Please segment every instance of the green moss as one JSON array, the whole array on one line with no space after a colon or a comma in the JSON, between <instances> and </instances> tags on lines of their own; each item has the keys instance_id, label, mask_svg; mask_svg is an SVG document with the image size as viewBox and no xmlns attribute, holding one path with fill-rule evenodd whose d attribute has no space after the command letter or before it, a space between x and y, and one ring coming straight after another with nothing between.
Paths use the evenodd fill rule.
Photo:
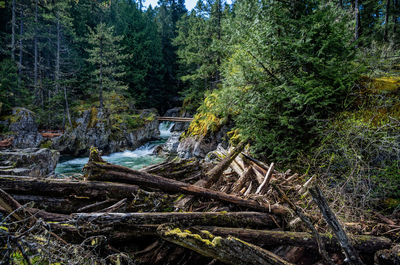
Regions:
<instances>
[{"instance_id":1,"label":"green moss","mask_svg":"<svg viewBox=\"0 0 400 265\"><path fill-rule=\"evenodd\" d=\"M90 120L88 126L90 128L94 128L96 125L98 121L98 109L96 107L92 106L90 116Z\"/></svg>"},{"instance_id":2,"label":"green moss","mask_svg":"<svg viewBox=\"0 0 400 265\"><path fill-rule=\"evenodd\" d=\"M48 140L46 141L42 143L41 142L40 148L50 148L52 145L52 141L50 140Z\"/></svg>"},{"instance_id":3,"label":"green moss","mask_svg":"<svg viewBox=\"0 0 400 265\"><path fill-rule=\"evenodd\" d=\"M195 115L193 120L190 124L189 127L182 135L183 138L194 136L204 136L212 132L215 132L219 130L221 126L221 120L218 118L213 114L208 112L206 113L200 112Z\"/></svg>"}]
</instances>

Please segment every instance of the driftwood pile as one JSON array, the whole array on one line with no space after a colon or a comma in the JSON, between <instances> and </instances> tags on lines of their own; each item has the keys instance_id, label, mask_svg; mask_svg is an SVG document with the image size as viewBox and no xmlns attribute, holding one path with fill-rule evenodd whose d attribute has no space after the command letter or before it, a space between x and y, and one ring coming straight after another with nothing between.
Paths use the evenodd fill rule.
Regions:
<instances>
[{"instance_id":1,"label":"driftwood pile","mask_svg":"<svg viewBox=\"0 0 400 265\"><path fill-rule=\"evenodd\" d=\"M0 207L5 217L0 225L0 242L19 250L27 264L31 264L31 255L51 257L49 250L44 251L43 247L51 241L59 249L74 251L81 259L64 255L62 261L69 259L71 263L100 264L266 264L360 264L398 264L398 255L392 238L346 232L347 226L340 223L315 182L315 176L308 178L289 171L283 173L275 170L273 163L267 165L251 157L243 152L245 144L241 143L229 152L221 148L213 152L219 163L201 162L195 159L166 162L148 167L139 171L108 163L102 159L97 149L92 148L89 160L84 169L86 179L39 179L24 177L0 177ZM4 257L11 254L11 247L0 250ZM23 236L34 232L38 233L30 241ZM389 220L392 226L396 227L397 221ZM48 238L41 241L37 238Z\"/></svg>"}]
</instances>

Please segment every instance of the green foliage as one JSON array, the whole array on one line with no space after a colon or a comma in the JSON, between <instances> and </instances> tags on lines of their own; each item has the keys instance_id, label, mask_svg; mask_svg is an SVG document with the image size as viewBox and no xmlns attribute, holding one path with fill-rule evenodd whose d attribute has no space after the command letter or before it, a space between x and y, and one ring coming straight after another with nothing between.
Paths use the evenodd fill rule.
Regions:
<instances>
[{"instance_id":1,"label":"green foliage","mask_svg":"<svg viewBox=\"0 0 400 265\"><path fill-rule=\"evenodd\" d=\"M26 88L22 86L22 84L19 85L18 82L17 70L16 66L12 61L8 59L4 59L4 60L0 62L0 105L1 103L0 113L9 113L13 107L17 106L21 106L28 103L29 98L27 98L27 92Z\"/></svg>"},{"instance_id":2,"label":"green foliage","mask_svg":"<svg viewBox=\"0 0 400 265\"><path fill-rule=\"evenodd\" d=\"M90 34L88 37L88 41L91 46L87 51L89 55L88 62L94 66L94 69L92 73L95 79L96 86L99 90L104 88L108 90L114 90L120 93L127 89L126 85L119 80L126 74L122 61L128 57L128 55L122 53L122 49L118 43L122 40L122 36L114 36L114 31L113 27L107 27L105 23L99 23L94 30L89 29Z\"/></svg>"},{"instance_id":3,"label":"green foliage","mask_svg":"<svg viewBox=\"0 0 400 265\"><path fill-rule=\"evenodd\" d=\"M375 89L370 88L366 91L363 89L359 91L358 98L350 109L337 115L335 119L321 126L322 141L309 156L309 164L312 172L316 173L321 176L321 180L331 187L335 186L340 187L339 196L347 197L347 203L355 207L373 207L383 210L394 210L399 206L400 196L398 188L400 184L400 147L399 98L398 94L387 94L383 89L379 95ZM370 86L376 84L375 80L370 80Z\"/></svg>"},{"instance_id":4,"label":"green foliage","mask_svg":"<svg viewBox=\"0 0 400 265\"><path fill-rule=\"evenodd\" d=\"M357 76L354 47L352 43L352 35L349 31L349 18L332 4L320 4L316 1L311 1L309 5L296 7L280 1L267 5L263 2L239 1L235 7L235 15L229 20L231 56L224 62L224 75L223 88L216 92L219 100L208 110L221 117L232 116L242 137L251 141L255 152L279 161L287 161L296 157L300 151L304 151L315 143L319 122L342 108L345 99Z\"/></svg>"},{"instance_id":5,"label":"green foliage","mask_svg":"<svg viewBox=\"0 0 400 265\"><path fill-rule=\"evenodd\" d=\"M184 90L182 94L190 104L187 104L188 109L192 109L200 105L203 98L202 93L209 89L215 89L221 81L220 69L224 54L223 46L227 43L222 42L225 37L223 25L227 16L225 11L230 10L224 4L223 0L215 0L211 1L198 1L196 6L189 16L184 16L177 24L178 30L178 34L173 42L178 48L177 54L181 65L182 71L180 71L180 79L188 84L188 88Z\"/></svg>"}]
</instances>

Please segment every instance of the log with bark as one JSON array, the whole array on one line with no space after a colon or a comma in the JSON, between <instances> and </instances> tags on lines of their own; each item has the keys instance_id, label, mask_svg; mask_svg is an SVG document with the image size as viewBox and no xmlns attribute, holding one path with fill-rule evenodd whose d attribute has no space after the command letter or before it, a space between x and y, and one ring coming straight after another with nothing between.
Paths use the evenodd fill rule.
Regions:
<instances>
[{"instance_id":1,"label":"log with bark","mask_svg":"<svg viewBox=\"0 0 400 265\"><path fill-rule=\"evenodd\" d=\"M250 200L205 188L192 185L171 179L135 170L122 166L110 164L104 161L100 156L96 148L92 148L90 153L89 162L84 166L85 177L90 180L118 182L137 185L149 188L156 188L166 192L175 193L180 193L198 196L207 199L214 199L233 204L237 206L265 212L271 212L278 215L283 215L287 213L287 209L280 205L263 205L254 200Z\"/></svg>"},{"instance_id":2,"label":"log with bark","mask_svg":"<svg viewBox=\"0 0 400 265\"><path fill-rule=\"evenodd\" d=\"M77 224L86 223L95 224L104 227L113 227L120 226L126 228L123 230L129 230L129 225L136 225L159 224L170 223L178 226L208 225L206 226L242 227L265 228L276 228L276 225L269 214L257 212L166 212L164 213L78 213L71 215Z\"/></svg>"},{"instance_id":3,"label":"log with bark","mask_svg":"<svg viewBox=\"0 0 400 265\"><path fill-rule=\"evenodd\" d=\"M247 264L252 265L256 264L287 265L291 264L278 256L271 252L236 238L229 236L226 238L213 236L212 234L207 231L200 232L198 235L186 230L182 231L178 228L173 229L167 226L160 226L158 230L160 235L163 239L197 252L205 256L210 257L228 264Z\"/></svg>"},{"instance_id":4,"label":"log with bark","mask_svg":"<svg viewBox=\"0 0 400 265\"><path fill-rule=\"evenodd\" d=\"M34 202L35 207L50 212L67 214L76 212L85 211L85 206L91 206L93 212L110 206L119 200L128 198L127 207L127 211L145 211L150 210L157 211L161 211L169 207L175 199L162 193L152 192L147 192L137 187L139 186L120 183L109 183L93 181L58 179L42 179L26 177L25 178L0 176L0 187L2 188L21 203Z\"/></svg>"},{"instance_id":5,"label":"log with bark","mask_svg":"<svg viewBox=\"0 0 400 265\"><path fill-rule=\"evenodd\" d=\"M138 191L138 187L135 185L129 185L117 183L106 183L104 182L71 180L48 178L49 179L24 177L23 178L8 176L0 176L0 187L9 194L30 195L67 198L70 197L87 198L103 200L110 198L121 199L134 196Z\"/></svg>"},{"instance_id":6,"label":"log with bark","mask_svg":"<svg viewBox=\"0 0 400 265\"><path fill-rule=\"evenodd\" d=\"M238 228L212 227L206 227L193 227L198 230L205 230L209 231L213 234L223 236L225 237L229 235L239 238L243 240L257 245L261 247L268 247L286 245L304 247L315 249L318 249L318 245L313 238L313 234L306 232L275 231ZM383 237L379 237L367 235L352 235L350 238L352 243L357 250L363 253L373 253L379 250L390 248L392 242L390 239ZM325 247L330 251L340 251L340 246L336 239L329 234L320 234L321 238L324 242Z\"/></svg>"},{"instance_id":7,"label":"log with bark","mask_svg":"<svg viewBox=\"0 0 400 265\"><path fill-rule=\"evenodd\" d=\"M318 206L321 211L324 218L333 231L340 245L345 253L347 259L350 264L354 264L356 265L363 264L363 262L360 258L357 252L354 248L347 235L337 219L335 215L329 206L326 200L318 186L315 185L309 189L314 201Z\"/></svg>"}]
</instances>

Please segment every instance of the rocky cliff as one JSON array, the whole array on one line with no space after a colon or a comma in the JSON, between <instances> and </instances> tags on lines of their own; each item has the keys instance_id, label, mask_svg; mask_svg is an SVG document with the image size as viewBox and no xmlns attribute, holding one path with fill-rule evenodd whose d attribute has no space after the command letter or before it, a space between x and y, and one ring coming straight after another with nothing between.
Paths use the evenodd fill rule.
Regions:
<instances>
[{"instance_id":1,"label":"rocky cliff","mask_svg":"<svg viewBox=\"0 0 400 265\"><path fill-rule=\"evenodd\" d=\"M52 140L51 147L63 153L75 155L88 155L91 146L98 147L104 154L131 149L135 149L147 141L159 137L158 122L156 118L158 112L154 109L144 110L140 110L130 115L126 114L119 114L111 113L106 109L101 113L95 106L90 109L82 111L81 115L74 121L73 128L68 128L63 135Z\"/></svg>"}]
</instances>

